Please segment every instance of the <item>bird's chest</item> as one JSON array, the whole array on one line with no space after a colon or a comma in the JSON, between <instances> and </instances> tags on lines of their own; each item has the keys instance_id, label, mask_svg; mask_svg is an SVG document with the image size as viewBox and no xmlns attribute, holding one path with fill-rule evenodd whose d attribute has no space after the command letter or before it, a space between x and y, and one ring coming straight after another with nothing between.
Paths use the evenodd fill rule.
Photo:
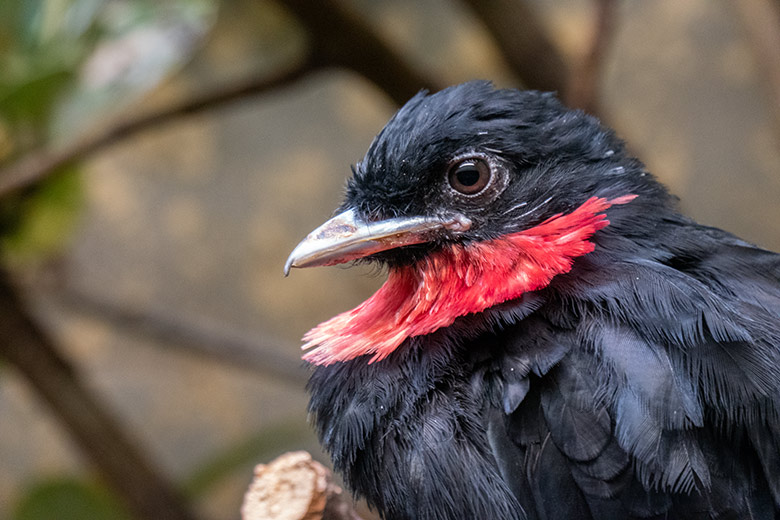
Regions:
<instances>
[{"instance_id":1,"label":"bird's chest","mask_svg":"<svg viewBox=\"0 0 780 520\"><path fill-rule=\"evenodd\" d=\"M486 348L478 345L460 346L419 343L411 346L405 355L394 355L381 362L370 364L360 358L340 365L316 367L310 383L312 397L310 406L321 441L330 454L336 468L343 475L348 486L394 518L419 518L419 512L444 503L457 508L441 518L460 517L456 510L473 512L465 517L484 517L485 510L495 514L494 518L514 518L515 499L501 477L488 437L487 425L492 402L493 384L489 363L473 349ZM484 496L475 502L475 492Z\"/></svg>"}]
</instances>

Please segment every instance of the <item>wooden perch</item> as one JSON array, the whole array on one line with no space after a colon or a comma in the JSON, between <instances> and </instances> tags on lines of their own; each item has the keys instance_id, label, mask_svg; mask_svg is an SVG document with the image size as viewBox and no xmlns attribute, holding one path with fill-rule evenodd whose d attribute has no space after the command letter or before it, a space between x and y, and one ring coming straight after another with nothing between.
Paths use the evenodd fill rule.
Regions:
<instances>
[{"instance_id":1,"label":"wooden perch","mask_svg":"<svg viewBox=\"0 0 780 520\"><path fill-rule=\"evenodd\" d=\"M324 466L313 460L309 453L302 451L285 453L266 465L261 464L255 467L254 479L245 495L241 512L243 520L362 520L352 509L352 501L334 481L332 472Z\"/></svg>"}]
</instances>

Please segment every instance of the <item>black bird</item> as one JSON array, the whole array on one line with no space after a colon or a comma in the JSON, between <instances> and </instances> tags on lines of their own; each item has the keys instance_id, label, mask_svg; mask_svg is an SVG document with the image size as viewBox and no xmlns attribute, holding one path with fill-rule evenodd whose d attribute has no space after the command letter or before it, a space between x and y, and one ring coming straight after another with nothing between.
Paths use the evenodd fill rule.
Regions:
<instances>
[{"instance_id":1,"label":"black bird","mask_svg":"<svg viewBox=\"0 0 780 520\"><path fill-rule=\"evenodd\" d=\"M377 293L359 307L321 324L304 336L311 366L310 408L319 438L352 491L377 509L384 519L771 519L780 517L780 257L716 228L703 226L677 212L675 198L624 148L624 143L592 116L563 107L550 93L495 89L488 82L471 82L428 95L423 91L402 107L375 139L348 183L340 213L308 236L292 253L285 268L335 264L360 259L386 266L389 279Z\"/></svg>"}]
</instances>

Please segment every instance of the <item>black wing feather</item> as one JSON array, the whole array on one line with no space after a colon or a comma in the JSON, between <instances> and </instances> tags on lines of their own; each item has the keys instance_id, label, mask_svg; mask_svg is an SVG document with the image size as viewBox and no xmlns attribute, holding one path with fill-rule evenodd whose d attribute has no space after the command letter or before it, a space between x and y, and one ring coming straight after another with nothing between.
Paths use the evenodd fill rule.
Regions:
<instances>
[{"instance_id":1,"label":"black wing feather","mask_svg":"<svg viewBox=\"0 0 780 520\"><path fill-rule=\"evenodd\" d=\"M566 352L555 364L535 373L538 382L524 374L523 393L516 391L511 383L504 387L504 397L512 403L507 422L509 435L525 453L546 431L565 464L553 455L546 475L561 473L570 475L596 518L654 518L773 518L780 513L780 290L780 256L754 247L717 230L701 228L699 240L685 239L695 248L685 257L685 248L675 241L677 248L617 257L595 253L578 260L571 275L558 277L546 291L547 305L507 330L513 335L505 359L517 359L527 344L530 358L540 351ZM517 401L520 395L532 396L536 387L538 402ZM544 420L543 426L522 423ZM670 231L670 241L680 238ZM535 411L541 403L542 417ZM557 499L553 491L546 500ZM568 482L562 474L556 479Z\"/></svg>"}]
</instances>

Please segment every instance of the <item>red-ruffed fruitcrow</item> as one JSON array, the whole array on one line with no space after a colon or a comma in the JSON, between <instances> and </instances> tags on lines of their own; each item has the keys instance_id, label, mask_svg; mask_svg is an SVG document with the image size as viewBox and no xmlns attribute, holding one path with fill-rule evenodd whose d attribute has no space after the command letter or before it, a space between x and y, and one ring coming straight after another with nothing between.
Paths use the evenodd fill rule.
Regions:
<instances>
[{"instance_id":1,"label":"red-ruffed fruitcrow","mask_svg":"<svg viewBox=\"0 0 780 520\"><path fill-rule=\"evenodd\" d=\"M321 441L348 486L388 519L770 519L780 517L780 257L715 228L702 226L677 212L674 199L611 131L589 115L563 107L550 93L495 89L487 82L471 82L430 95L418 93L389 122L354 169L340 213L308 236L292 253L285 269L364 259L388 268L387 282L365 303L314 328L304 337L311 367L310 410Z\"/></svg>"}]
</instances>

